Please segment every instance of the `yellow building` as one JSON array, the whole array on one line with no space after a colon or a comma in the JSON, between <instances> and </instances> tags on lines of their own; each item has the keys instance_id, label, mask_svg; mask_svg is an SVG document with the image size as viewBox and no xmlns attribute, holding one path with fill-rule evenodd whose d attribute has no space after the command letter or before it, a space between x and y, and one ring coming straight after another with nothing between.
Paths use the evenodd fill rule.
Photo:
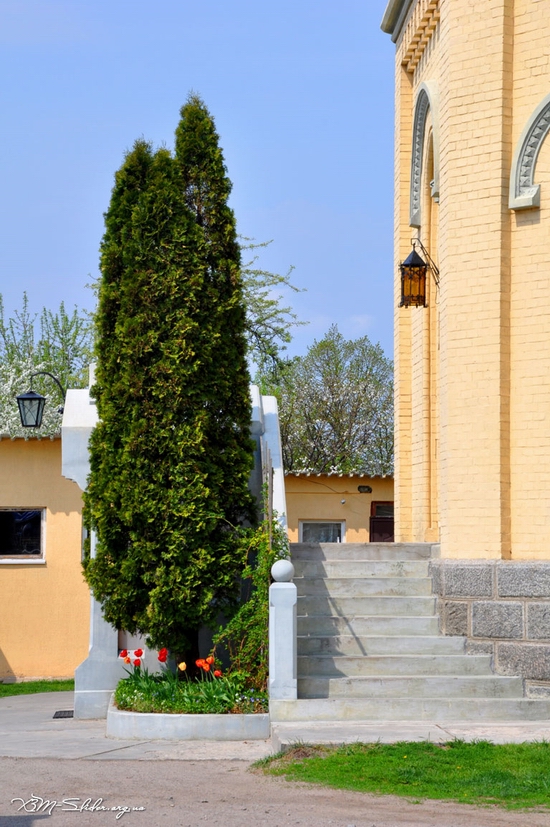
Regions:
<instances>
[{"instance_id":1,"label":"yellow building","mask_svg":"<svg viewBox=\"0 0 550 827\"><path fill-rule=\"evenodd\" d=\"M61 439L15 439L3 438L0 445L0 681L37 677L72 677L76 667L88 653L90 597L80 566L82 544L81 493L77 485L61 476Z\"/></svg>"},{"instance_id":2,"label":"yellow building","mask_svg":"<svg viewBox=\"0 0 550 827\"><path fill-rule=\"evenodd\" d=\"M355 474L288 472L285 476L285 488L289 542L334 542L363 543L371 541L393 541L393 478Z\"/></svg>"},{"instance_id":3,"label":"yellow building","mask_svg":"<svg viewBox=\"0 0 550 827\"><path fill-rule=\"evenodd\" d=\"M441 557L528 561L550 560L550 279L548 274L550 226L550 61L549 3L531 0L390 0L381 25L396 44L395 223L396 541L441 542ZM409 256L412 238L419 238L439 270L439 281L428 273L426 307L400 307L401 283L397 264Z\"/></svg>"}]
</instances>

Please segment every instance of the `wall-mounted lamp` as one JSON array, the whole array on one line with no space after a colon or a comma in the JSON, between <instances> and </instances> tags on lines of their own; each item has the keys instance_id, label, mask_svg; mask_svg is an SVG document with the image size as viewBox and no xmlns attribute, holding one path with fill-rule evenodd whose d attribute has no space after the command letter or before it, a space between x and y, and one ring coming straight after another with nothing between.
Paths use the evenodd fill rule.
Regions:
<instances>
[{"instance_id":1,"label":"wall-mounted lamp","mask_svg":"<svg viewBox=\"0 0 550 827\"><path fill-rule=\"evenodd\" d=\"M372 487L368 485L359 485L358 488L358 492L361 493L372 493Z\"/></svg>"},{"instance_id":2,"label":"wall-mounted lamp","mask_svg":"<svg viewBox=\"0 0 550 827\"><path fill-rule=\"evenodd\" d=\"M439 270L423 245L420 239L411 239L413 248L410 254L399 266L401 277L401 296L400 307L426 307L426 275L429 268L432 272L436 286L439 286ZM422 259L415 249L417 243L428 261Z\"/></svg>"},{"instance_id":3,"label":"wall-mounted lamp","mask_svg":"<svg viewBox=\"0 0 550 827\"><path fill-rule=\"evenodd\" d=\"M31 387L29 391L23 394L17 395L17 402L19 409L22 426L38 428L41 426L46 397L32 390L32 379L38 375L46 375L55 381L59 388L62 394L63 400L65 399L65 393L58 379L50 373L45 371L39 371L31 375L30 380ZM58 408L58 413L63 413L63 408L62 406Z\"/></svg>"}]
</instances>

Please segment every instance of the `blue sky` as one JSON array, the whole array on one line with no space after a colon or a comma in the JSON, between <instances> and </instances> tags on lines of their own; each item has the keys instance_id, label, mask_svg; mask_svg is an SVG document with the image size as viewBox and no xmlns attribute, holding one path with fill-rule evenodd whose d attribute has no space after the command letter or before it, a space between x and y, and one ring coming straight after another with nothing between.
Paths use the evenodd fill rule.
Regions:
<instances>
[{"instance_id":1,"label":"blue sky","mask_svg":"<svg viewBox=\"0 0 550 827\"><path fill-rule=\"evenodd\" d=\"M240 233L259 241L274 240L258 264L281 273L294 265L293 281L307 291L291 297L296 313L311 324L298 330L288 353L301 353L334 322L348 339L366 335L392 355L393 92L393 43L379 28L387 0L281 0L275 7L249 0L167 1L155 5L143 0L0 0L0 61L3 152L0 157L0 288L8 315L20 305L23 291L27 291L33 311L65 305L93 308L93 296L85 285L98 275L98 250L114 175L126 151L138 136L171 147L180 109L191 89L201 95L215 119L233 188L231 200Z\"/></svg>"}]
</instances>

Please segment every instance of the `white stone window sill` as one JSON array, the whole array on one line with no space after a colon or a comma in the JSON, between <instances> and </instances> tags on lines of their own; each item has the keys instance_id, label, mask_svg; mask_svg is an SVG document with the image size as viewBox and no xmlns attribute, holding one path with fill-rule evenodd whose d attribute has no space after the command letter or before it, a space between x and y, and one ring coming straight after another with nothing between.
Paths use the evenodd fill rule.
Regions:
<instances>
[{"instance_id":1,"label":"white stone window sill","mask_svg":"<svg viewBox=\"0 0 550 827\"><path fill-rule=\"evenodd\" d=\"M0 558L0 565L39 565L47 563L44 558L26 559L22 559L15 557L13 558Z\"/></svg>"}]
</instances>

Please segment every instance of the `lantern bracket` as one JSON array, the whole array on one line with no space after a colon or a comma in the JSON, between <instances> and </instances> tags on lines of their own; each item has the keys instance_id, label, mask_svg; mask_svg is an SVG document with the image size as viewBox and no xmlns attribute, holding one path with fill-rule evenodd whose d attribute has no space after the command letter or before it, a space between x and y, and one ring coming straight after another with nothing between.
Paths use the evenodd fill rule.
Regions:
<instances>
[{"instance_id":1,"label":"lantern bracket","mask_svg":"<svg viewBox=\"0 0 550 827\"><path fill-rule=\"evenodd\" d=\"M63 388L59 380L52 374L46 371L39 371L34 373L30 377L30 389L32 392L32 381L35 376L41 375L45 375L51 378L57 385L62 394L63 404L66 396L66 392ZM60 414L64 412L64 405L58 407L58 412Z\"/></svg>"},{"instance_id":2,"label":"lantern bracket","mask_svg":"<svg viewBox=\"0 0 550 827\"><path fill-rule=\"evenodd\" d=\"M428 262L428 266L432 273L436 285L439 289L440 281L440 273L439 269L433 260L425 247L420 239L421 238L412 238L411 243L414 250L417 243L426 257Z\"/></svg>"}]
</instances>

